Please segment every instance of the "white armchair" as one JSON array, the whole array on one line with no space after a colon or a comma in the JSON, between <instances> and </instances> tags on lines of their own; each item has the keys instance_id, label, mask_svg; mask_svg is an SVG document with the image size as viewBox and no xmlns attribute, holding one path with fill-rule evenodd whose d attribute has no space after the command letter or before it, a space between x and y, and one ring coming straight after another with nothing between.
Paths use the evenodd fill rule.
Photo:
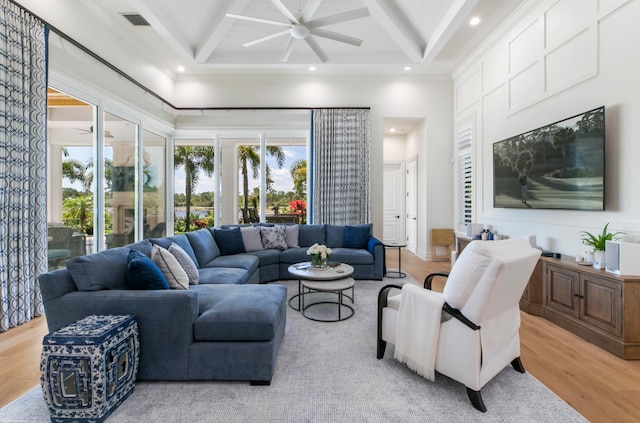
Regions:
<instances>
[{"instance_id":1,"label":"white armchair","mask_svg":"<svg viewBox=\"0 0 640 423\"><path fill-rule=\"evenodd\" d=\"M474 407L483 412L487 411L480 393L481 388L510 363L520 373L526 372L520 360L520 343L519 336L520 318L519 301L541 252L522 239L512 239L501 241L473 241L465 248L453 266L450 273L438 273L427 276L424 287L430 290L433 277L446 276L447 280L442 293L432 292L428 295L443 296L444 303L439 330L436 336L435 371L460 382L466 386L468 396ZM398 324L402 302L402 291L399 295L393 288L402 288L396 285L387 285L381 289L378 299L378 328L377 359L383 358L387 342L396 344L396 337L404 328Z\"/></svg>"}]
</instances>

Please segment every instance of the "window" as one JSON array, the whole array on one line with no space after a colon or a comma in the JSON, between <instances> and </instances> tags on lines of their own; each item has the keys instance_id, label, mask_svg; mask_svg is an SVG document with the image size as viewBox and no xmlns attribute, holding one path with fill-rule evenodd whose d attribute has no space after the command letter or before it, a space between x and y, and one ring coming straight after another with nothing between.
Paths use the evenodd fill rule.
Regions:
<instances>
[{"instance_id":1,"label":"window","mask_svg":"<svg viewBox=\"0 0 640 423\"><path fill-rule=\"evenodd\" d=\"M457 183L457 217L458 229L464 231L466 224L471 223L473 219L473 163L472 156L473 134L473 121L471 117L462 121L458 125L457 135L458 163L456 179Z\"/></svg>"},{"instance_id":2,"label":"window","mask_svg":"<svg viewBox=\"0 0 640 423\"><path fill-rule=\"evenodd\" d=\"M137 172L139 167L136 153L137 137L137 126L131 122L109 113L104 113L104 146L103 150L104 164L104 225L106 248L120 247L135 242L136 238L137 219L136 212L136 197L138 182Z\"/></svg>"},{"instance_id":3,"label":"window","mask_svg":"<svg viewBox=\"0 0 640 423\"><path fill-rule=\"evenodd\" d=\"M471 223L472 219L472 165L471 154L467 153L459 157L458 166L458 224L463 227L468 223Z\"/></svg>"},{"instance_id":4,"label":"window","mask_svg":"<svg viewBox=\"0 0 640 423\"><path fill-rule=\"evenodd\" d=\"M47 219L51 242L50 248L69 249L67 258L125 245L143 238L162 236L166 233L167 205L166 168L167 137L151 132L134 122L104 111L101 106L88 103L52 88L48 88L47 157ZM53 234L71 232L72 236L61 244Z\"/></svg>"},{"instance_id":5,"label":"window","mask_svg":"<svg viewBox=\"0 0 640 423\"><path fill-rule=\"evenodd\" d=\"M47 219L49 248L70 250L68 258L94 252L93 238L94 222L94 207L95 201L93 187L94 164L93 155L94 135L93 131L95 106L79 100L59 91L48 88L48 117L47 140L48 144L47 165ZM60 241L55 234L71 232L71 237ZM52 228L67 228L71 231L57 229Z\"/></svg>"},{"instance_id":6,"label":"window","mask_svg":"<svg viewBox=\"0 0 640 423\"><path fill-rule=\"evenodd\" d=\"M164 237L166 234L166 169L166 138L146 130L143 130L143 150L142 155L143 167L142 171L143 185L142 211L143 215L143 238L153 238Z\"/></svg>"}]
</instances>

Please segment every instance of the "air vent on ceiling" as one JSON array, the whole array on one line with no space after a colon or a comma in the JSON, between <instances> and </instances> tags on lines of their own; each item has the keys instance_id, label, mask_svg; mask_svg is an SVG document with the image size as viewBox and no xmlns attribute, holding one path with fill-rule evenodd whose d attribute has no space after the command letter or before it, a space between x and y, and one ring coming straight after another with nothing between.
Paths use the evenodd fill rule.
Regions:
<instances>
[{"instance_id":1,"label":"air vent on ceiling","mask_svg":"<svg viewBox=\"0 0 640 423\"><path fill-rule=\"evenodd\" d=\"M145 20L143 16L139 14L135 13L121 13L122 16L129 21L132 25L137 26L150 26L149 22Z\"/></svg>"}]
</instances>

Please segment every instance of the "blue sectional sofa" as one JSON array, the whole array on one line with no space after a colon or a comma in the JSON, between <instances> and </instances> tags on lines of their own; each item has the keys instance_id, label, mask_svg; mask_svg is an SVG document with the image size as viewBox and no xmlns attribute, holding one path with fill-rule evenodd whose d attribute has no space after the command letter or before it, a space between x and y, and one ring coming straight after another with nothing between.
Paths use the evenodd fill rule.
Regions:
<instances>
[{"instance_id":1,"label":"blue sectional sofa","mask_svg":"<svg viewBox=\"0 0 640 423\"><path fill-rule=\"evenodd\" d=\"M353 264L355 279L383 279L384 246L371 235L371 226L296 225L284 228L277 226L247 227L233 226L200 230L164 238L148 239L125 246L71 259L64 268L41 275L39 279L49 331L54 331L89 314L133 314L137 317L140 340L140 360L137 377L141 380L247 380L255 384L269 384L286 324L286 288L281 285L264 283L292 277L286 269L292 263L309 260L305 250L315 242L332 247L331 259ZM131 256L150 257L154 244L167 249L179 246L196 275L199 284L188 285L188 289L130 289Z\"/></svg>"}]
</instances>

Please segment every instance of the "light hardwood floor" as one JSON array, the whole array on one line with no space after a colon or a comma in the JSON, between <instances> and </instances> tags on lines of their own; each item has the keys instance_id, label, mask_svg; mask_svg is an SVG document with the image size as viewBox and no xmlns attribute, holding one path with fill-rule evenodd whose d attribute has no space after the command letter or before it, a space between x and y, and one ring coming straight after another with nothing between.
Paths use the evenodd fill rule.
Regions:
<instances>
[{"instance_id":1,"label":"light hardwood floor","mask_svg":"<svg viewBox=\"0 0 640 423\"><path fill-rule=\"evenodd\" d=\"M522 313L521 340L521 357L526 370L569 404L591 422L640 422L640 360L623 360L579 338L541 318ZM40 317L0 335L0 407L4 406L39 384L39 361L43 336L47 333L45 319ZM426 262L403 250L402 257L402 269L420 282L431 272L447 270L451 267L448 262ZM388 264L389 268L397 267L397 254L389 253ZM436 282L433 289L441 289L443 284Z\"/></svg>"}]
</instances>

